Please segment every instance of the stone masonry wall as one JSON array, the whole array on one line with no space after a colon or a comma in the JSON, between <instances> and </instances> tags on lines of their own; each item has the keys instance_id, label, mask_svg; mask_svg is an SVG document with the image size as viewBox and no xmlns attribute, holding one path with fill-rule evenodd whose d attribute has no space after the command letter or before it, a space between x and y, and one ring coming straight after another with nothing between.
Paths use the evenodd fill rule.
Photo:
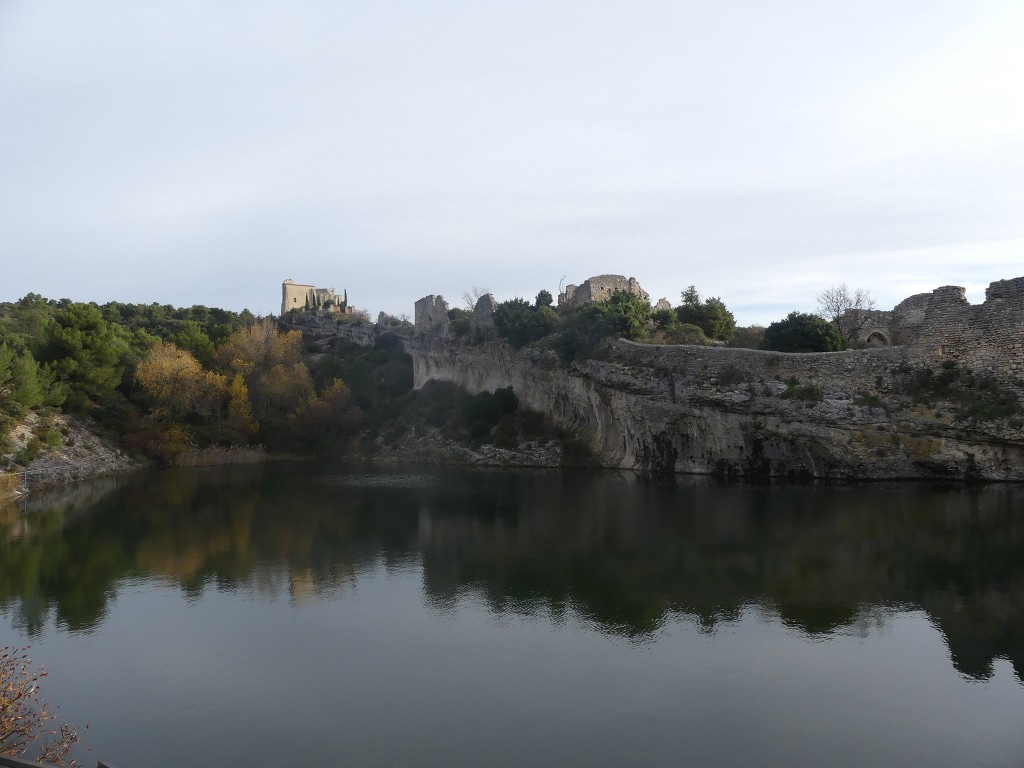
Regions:
<instances>
[{"instance_id":1,"label":"stone masonry wall","mask_svg":"<svg viewBox=\"0 0 1024 768\"><path fill-rule=\"evenodd\" d=\"M914 359L927 365L952 360L977 374L990 375L1004 384L1017 385L1024 376L1024 277L991 283L986 292L986 299L982 304L972 305L964 298L964 288L949 286L935 290L928 305L919 335L908 347Z\"/></svg>"},{"instance_id":2,"label":"stone masonry wall","mask_svg":"<svg viewBox=\"0 0 1024 768\"><path fill-rule=\"evenodd\" d=\"M627 278L620 275L601 275L592 277L579 286L573 285L567 285L564 291L558 296L558 307L578 306L590 302L607 301L615 291L624 291L640 297L649 302L649 295L641 287L638 281L634 277Z\"/></svg>"},{"instance_id":3,"label":"stone masonry wall","mask_svg":"<svg viewBox=\"0 0 1024 768\"><path fill-rule=\"evenodd\" d=\"M491 340L497 337L497 331L493 317L494 313L497 308L497 303L492 294L487 293L479 298L472 312L471 325L475 338L482 340Z\"/></svg>"},{"instance_id":4,"label":"stone masonry wall","mask_svg":"<svg viewBox=\"0 0 1024 768\"><path fill-rule=\"evenodd\" d=\"M936 366L950 360L975 373L991 376L1002 383L1016 386L1024 376L1024 277L994 282L987 289L985 302L977 305L969 304L964 287L946 285L928 293L915 295L906 299L889 312L871 312L859 338L867 342L872 334L882 334L890 344L905 347L909 361L921 365Z\"/></svg>"},{"instance_id":5,"label":"stone masonry wall","mask_svg":"<svg viewBox=\"0 0 1024 768\"><path fill-rule=\"evenodd\" d=\"M443 337L447 334L450 322L448 315L449 307L442 295L430 295L419 300L415 304L414 318L415 328L415 335L419 337L432 338Z\"/></svg>"}]
</instances>

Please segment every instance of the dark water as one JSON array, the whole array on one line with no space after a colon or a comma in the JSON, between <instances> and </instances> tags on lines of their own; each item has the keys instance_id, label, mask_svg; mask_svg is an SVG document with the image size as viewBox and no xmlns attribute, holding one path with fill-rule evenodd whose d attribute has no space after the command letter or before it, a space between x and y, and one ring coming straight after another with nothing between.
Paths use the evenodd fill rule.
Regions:
<instances>
[{"instance_id":1,"label":"dark water","mask_svg":"<svg viewBox=\"0 0 1024 768\"><path fill-rule=\"evenodd\" d=\"M32 502L33 508L0 516L0 645L27 644L49 671L45 692L72 722L88 723L86 765L100 757L124 768L194 765L511 766L741 765L776 766L1021 766L1024 762L1024 501L1021 488L930 490L915 486L853 488L719 487L699 482L654 487L618 475L347 470L291 464L149 474Z\"/></svg>"}]
</instances>

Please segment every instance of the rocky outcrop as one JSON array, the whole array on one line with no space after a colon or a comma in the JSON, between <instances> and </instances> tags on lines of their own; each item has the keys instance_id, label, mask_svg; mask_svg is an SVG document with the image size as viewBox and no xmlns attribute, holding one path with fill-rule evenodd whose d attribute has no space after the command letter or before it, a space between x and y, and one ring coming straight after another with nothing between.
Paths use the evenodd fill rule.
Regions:
<instances>
[{"instance_id":1,"label":"rocky outcrop","mask_svg":"<svg viewBox=\"0 0 1024 768\"><path fill-rule=\"evenodd\" d=\"M521 441L511 448L488 444L470 446L447 437L439 429L426 426L414 426L395 444L385 445L381 440L372 453L373 461L386 463L502 467L558 467L562 465L563 453L561 445L553 441Z\"/></svg>"},{"instance_id":2,"label":"rocky outcrop","mask_svg":"<svg viewBox=\"0 0 1024 768\"><path fill-rule=\"evenodd\" d=\"M45 421L37 414L32 413L11 434L11 452L8 462L34 445L38 446L30 449L36 454L22 466L10 466L7 471L16 473L20 479L19 493L73 482L84 479L120 473L138 465L110 441L99 435L86 423L70 416L59 414L51 416ZM38 434L44 430L59 437L53 445L39 444Z\"/></svg>"},{"instance_id":3,"label":"rocky outcrop","mask_svg":"<svg viewBox=\"0 0 1024 768\"><path fill-rule=\"evenodd\" d=\"M457 343L446 331L443 299L431 296L416 302L416 338L406 347L413 359L415 387L432 380L455 382L474 393L512 386L522 404L544 414L588 444L603 465L658 474L695 473L737 477L787 477L869 479L931 478L1024 481L1024 277L991 283L982 304L970 305L962 287L946 286L909 298L889 312L872 312L864 332L881 346L835 353L791 354L716 347L643 345L619 339L598 359L579 360L566 368L545 342L516 351L502 343ZM606 299L612 290L626 290L648 298L633 278L605 274L565 289L559 307Z\"/></svg>"},{"instance_id":4,"label":"rocky outcrop","mask_svg":"<svg viewBox=\"0 0 1024 768\"><path fill-rule=\"evenodd\" d=\"M523 405L543 413L590 445L602 466L639 470L650 474L693 473L748 478L767 477L859 479L933 478L1024 481L1024 431L1004 421L981 425L953 420L954 404L919 405L903 391L905 380L916 368L903 348L884 348L820 354L790 354L720 348L643 345L621 340L613 343L605 360L585 360L563 368L553 350L527 347L519 352L501 343L475 346L435 342L409 345L417 388L432 379L460 384L473 394L511 385Z\"/></svg>"}]
</instances>

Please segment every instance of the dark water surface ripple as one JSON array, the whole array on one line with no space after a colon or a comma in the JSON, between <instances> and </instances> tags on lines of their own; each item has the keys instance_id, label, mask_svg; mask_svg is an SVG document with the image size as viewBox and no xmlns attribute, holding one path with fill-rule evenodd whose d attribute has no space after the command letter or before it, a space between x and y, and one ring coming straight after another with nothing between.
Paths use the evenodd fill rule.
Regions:
<instances>
[{"instance_id":1,"label":"dark water surface ripple","mask_svg":"<svg viewBox=\"0 0 1024 768\"><path fill-rule=\"evenodd\" d=\"M0 645L28 645L50 673L44 690L70 721L88 724L86 766L100 757L124 768L176 768L182 765L522 766L733 765L784 766L1018 766L1024 764L1024 499L1021 487L931 489L916 485L881 487L723 487L700 481L651 486L626 476L586 473L374 470L292 464L151 473L76 487L0 512Z\"/></svg>"}]
</instances>

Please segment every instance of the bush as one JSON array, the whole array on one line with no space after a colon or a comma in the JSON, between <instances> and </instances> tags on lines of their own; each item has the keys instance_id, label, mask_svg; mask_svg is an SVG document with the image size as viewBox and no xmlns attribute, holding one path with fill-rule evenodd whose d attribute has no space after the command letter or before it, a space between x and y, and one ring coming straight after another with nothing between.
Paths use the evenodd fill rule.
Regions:
<instances>
[{"instance_id":1,"label":"bush","mask_svg":"<svg viewBox=\"0 0 1024 768\"><path fill-rule=\"evenodd\" d=\"M754 325L752 326L740 327L736 328L734 335L728 344L729 347L755 349L761 349L763 342L766 329L762 326Z\"/></svg>"},{"instance_id":2,"label":"bush","mask_svg":"<svg viewBox=\"0 0 1024 768\"><path fill-rule=\"evenodd\" d=\"M555 341L555 346L563 363L567 364L577 357L593 355L601 346L603 340L609 338L624 338L636 341L646 341L649 337L647 325L651 317L650 304L645 300L626 291L615 291L607 301L588 303L566 316L563 322L566 327Z\"/></svg>"},{"instance_id":3,"label":"bush","mask_svg":"<svg viewBox=\"0 0 1024 768\"><path fill-rule=\"evenodd\" d=\"M695 325L687 323L678 323L665 333L665 338L668 343L686 345L700 345L705 346L710 344L711 342L702 329Z\"/></svg>"},{"instance_id":4,"label":"bush","mask_svg":"<svg viewBox=\"0 0 1024 768\"><path fill-rule=\"evenodd\" d=\"M464 309L458 308L453 308L449 310L448 315L450 321L449 328L450 332L457 338L461 338L467 335L471 329L471 319L472 313Z\"/></svg>"},{"instance_id":5,"label":"bush","mask_svg":"<svg viewBox=\"0 0 1024 768\"><path fill-rule=\"evenodd\" d=\"M701 302L701 298L695 287L691 285L682 294L682 304L674 310L680 323L698 326L709 339L727 341L731 339L736 329L735 318L720 298L712 297Z\"/></svg>"},{"instance_id":6,"label":"bush","mask_svg":"<svg viewBox=\"0 0 1024 768\"><path fill-rule=\"evenodd\" d=\"M558 316L550 306L544 305L532 306L520 297L500 303L493 314L495 326L499 335L515 347L521 347L530 342L538 340L552 332L558 323Z\"/></svg>"},{"instance_id":7,"label":"bush","mask_svg":"<svg viewBox=\"0 0 1024 768\"><path fill-rule=\"evenodd\" d=\"M14 457L14 462L22 466L27 466L37 457L41 450L42 444L38 437L33 436L26 445L26 446L16 453Z\"/></svg>"},{"instance_id":8,"label":"bush","mask_svg":"<svg viewBox=\"0 0 1024 768\"><path fill-rule=\"evenodd\" d=\"M47 675L42 668L34 669L25 649L2 647L0 651L0 755L19 758L23 756L34 746L38 748L36 761L52 765L63 766L72 746L79 741L76 731L66 723L55 729L56 708L47 703L41 702L38 696L39 683Z\"/></svg>"},{"instance_id":9,"label":"bush","mask_svg":"<svg viewBox=\"0 0 1024 768\"><path fill-rule=\"evenodd\" d=\"M954 414L959 421L986 422L1015 418L1024 413L1024 405L1015 393L1006 389L993 376L977 376L970 371L959 368L955 360L947 360L942 363L940 371L935 373L930 367L912 368L904 365L893 371L899 376L898 390L912 397L914 402L931 404L938 400L948 401L955 405Z\"/></svg>"},{"instance_id":10,"label":"bush","mask_svg":"<svg viewBox=\"0 0 1024 768\"><path fill-rule=\"evenodd\" d=\"M854 406L878 408L886 409L886 403L877 395L870 393L862 392L858 392L856 396L853 401Z\"/></svg>"},{"instance_id":11,"label":"bush","mask_svg":"<svg viewBox=\"0 0 1024 768\"><path fill-rule=\"evenodd\" d=\"M468 398L462 408L463 417L468 426L471 438L478 440L489 435L492 429L507 415L517 410L518 406L518 400L511 387L497 389L494 393L484 392Z\"/></svg>"},{"instance_id":12,"label":"bush","mask_svg":"<svg viewBox=\"0 0 1024 768\"><path fill-rule=\"evenodd\" d=\"M836 351L844 348L843 340L834 326L819 316L793 311L783 320L773 322L765 331L763 345L764 349L781 352L795 352L802 353Z\"/></svg>"}]
</instances>

